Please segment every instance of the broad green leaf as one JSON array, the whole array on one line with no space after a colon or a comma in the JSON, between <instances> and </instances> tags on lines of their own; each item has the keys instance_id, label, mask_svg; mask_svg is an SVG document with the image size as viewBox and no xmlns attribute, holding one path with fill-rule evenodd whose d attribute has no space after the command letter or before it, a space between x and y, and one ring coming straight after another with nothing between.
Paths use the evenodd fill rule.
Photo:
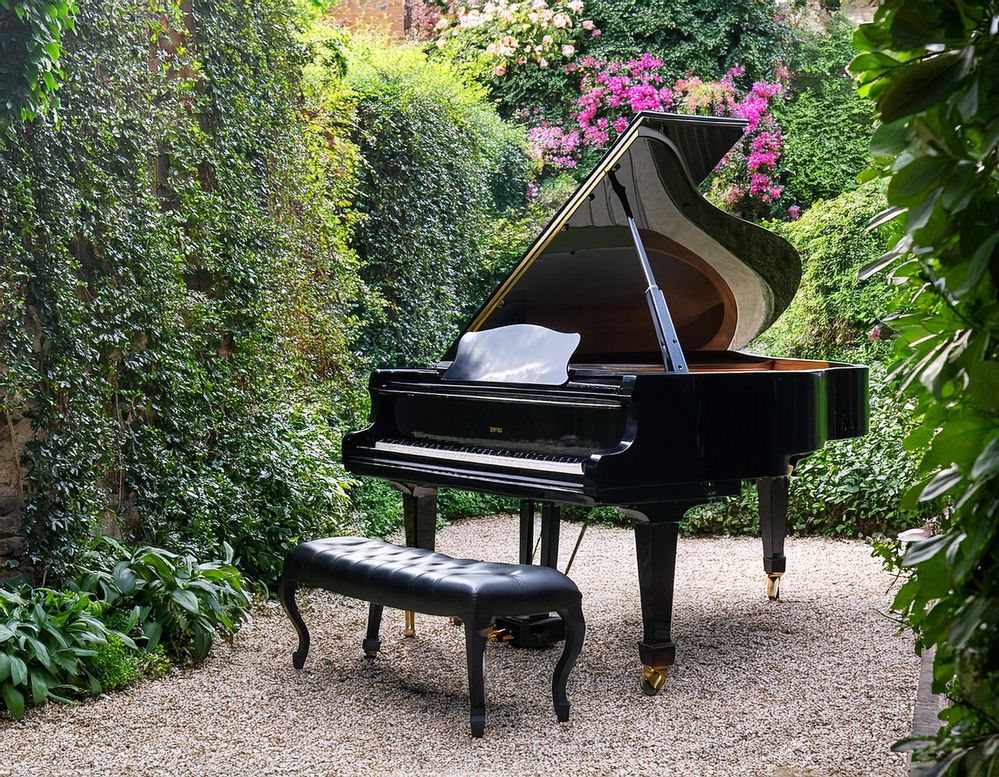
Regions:
<instances>
[{"instance_id":1,"label":"broad green leaf","mask_svg":"<svg viewBox=\"0 0 999 777\"><path fill-rule=\"evenodd\" d=\"M940 534L912 544L905 553L902 562L904 566L911 567L924 562L928 559L933 557L945 549L949 539L946 535Z\"/></svg>"},{"instance_id":2,"label":"broad green leaf","mask_svg":"<svg viewBox=\"0 0 999 777\"><path fill-rule=\"evenodd\" d=\"M0 683L10 677L10 656L4 653L0 653Z\"/></svg>"},{"instance_id":3,"label":"broad green leaf","mask_svg":"<svg viewBox=\"0 0 999 777\"><path fill-rule=\"evenodd\" d=\"M999 230L982 243L971 258L967 275L963 283L955 292L960 295L966 293L975 287L979 282L989 266L999 238Z\"/></svg>"},{"instance_id":4,"label":"broad green leaf","mask_svg":"<svg viewBox=\"0 0 999 777\"><path fill-rule=\"evenodd\" d=\"M948 640L952 648L959 649L965 647L968 641L982 624L982 619L993 603L989 598L982 597L977 599L970 599L961 609L948 635Z\"/></svg>"},{"instance_id":5,"label":"broad green leaf","mask_svg":"<svg viewBox=\"0 0 999 777\"><path fill-rule=\"evenodd\" d=\"M905 119L893 122L883 123L875 130L870 142L870 151L873 156L895 156L906 149L906 124Z\"/></svg>"},{"instance_id":6,"label":"broad green leaf","mask_svg":"<svg viewBox=\"0 0 999 777\"><path fill-rule=\"evenodd\" d=\"M38 672L31 672L30 681L32 700L35 705L39 705L43 703L47 697L49 688L49 684L46 679Z\"/></svg>"},{"instance_id":7,"label":"broad green leaf","mask_svg":"<svg viewBox=\"0 0 999 777\"><path fill-rule=\"evenodd\" d=\"M213 640L213 635L211 630L202 626L196 626L194 632L195 647L192 658L195 664L199 664L206 658L210 651Z\"/></svg>"},{"instance_id":8,"label":"broad green leaf","mask_svg":"<svg viewBox=\"0 0 999 777\"><path fill-rule=\"evenodd\" d=\"M974 51L970 46L959 52L948 52L926 59L907 64L892 73L891 83L880 96L878 104L883 122L890 122L924 110L948 97L958 88L970 69Z\"/></svg>"},{"instance_id":9,"label":"broad green leaf","mask_svg":"<svg viewBox=\"0 0 999 777\"><path fill-rule=\"evenodd\" d=\"M192 591L181 589L177 589L171 592L171 598L179 605L193 614L199 613L199 602L197 597Z\"/></svg>"},{"instance_id":10,"label":"broad green leaf","mask_svg":"<svg viewBox=\"0 0 999 777\"><path fill-rule=\"evenodd\" d=\"M11 679L14 684L20 686L26 685L28 680L28 673L27 666L23 660L16 656L10 656L10 669Z\"/></svg>"},{"instance_id":11,"label":"broad green leaf","mask_svg":"<svg viewBox=\"0 0 999 777\"><path fill-rule=\"evenodd\" d=\"M23 720L25 709L25 702L23 694L12 685L10 681L4 681L0 686L0 690L7 708L12 717L16 720Z\"/></svg>"},{"instance_id":12,"label":"broad green leaf","mask_svg":"<svg viewBox=\"0 0 999 777\"><path fill-rule=\"evenodd\" d=\"M923 202L928 191L935 186L949 173L953 166L951 160L939 157L921 156L915 158L908 164L896 172L889 183L887 195L890 203L897 206L916 206Z\"/></svg>"},{"instance_id":13,"label":"broad green leaf","mask_svg":"<svg viewBox=\"0 0 999 777\"><path fill-rule=\"evenodd\" d=\"M954 465L939 472L923 489L919 496L919 501L929 501L949 491L963 480L963 476L959 467Z\"/></svg>"}]
</instances>

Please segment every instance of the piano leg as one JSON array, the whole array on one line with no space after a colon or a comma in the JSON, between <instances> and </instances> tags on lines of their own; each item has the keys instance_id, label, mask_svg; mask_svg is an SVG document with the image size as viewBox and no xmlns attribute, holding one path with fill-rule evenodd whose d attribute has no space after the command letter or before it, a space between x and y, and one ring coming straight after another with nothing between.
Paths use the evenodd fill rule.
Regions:
<instances>
[{"instance_id":1,"label":"piano leg","mask_svg":"<svg viewBox=\"0 0 999 777\"><path fill-rule=\"evenodd\" d=\"M436 502L437 488L411 484L393 483L396 488L403 493L404 530L407 546L435 550L437 512ZM415 614L408 610L405 614L405 625L402 633L404 637L415 637Z\"/></svg>"},{"instance_id":2,"label":"piano leg","mask_svg":"<svg viewBox=\"0 0 999 777\"><path fill-rule=\"evenodd\" d=\"M784 553L784 544L787 520L789 478L785 477L759 479L757 483L759 497L761 530L764 556L764 567L767 578L767 594L771 601L779 599L779 582L786 569L786 559Z\"/></svg>"},{"instance_id":3,"label":"piano leg","mask_svg":"<svg viewBox=\"0 0 999 777\"><path fill-rule=\"evenodd\" d=\"M542 507L541 532L540 564L552 568L557 569L560 532L560 514L561 506L557 504L544 503Z\"/></svg>"},{"instance_id":4,"label":"piano leg","mask_svg":"<svg viewBox=\"0 0 999 777\"><path fill-rule=\"evenodd\" d=\"M642 690L648 695L655 695L664 684L668 667L675 663L676 647L671 638L671 625L678 530L678 524L693 503L671 502L637 506L625 509L634 526L643 624L643 639L638 643L639 653L643 666Z\"/></svg>"}]
</instances>

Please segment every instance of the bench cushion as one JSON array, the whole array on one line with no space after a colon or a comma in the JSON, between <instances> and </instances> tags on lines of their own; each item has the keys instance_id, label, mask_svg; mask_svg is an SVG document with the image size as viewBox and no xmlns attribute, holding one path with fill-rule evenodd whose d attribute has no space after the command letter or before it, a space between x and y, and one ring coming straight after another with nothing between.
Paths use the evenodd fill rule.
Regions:
<instances>
[{"instance_id":1,"label":"bench cushion","mask_svg":"<svg viewBox=\"0 0 999 777\"><path fill-rule=\"evenodd\" d=\"M355 537L334 537L302 543L290 552L284 566L284 575L305 585L323 588L355 598L394 608L436 615L466 616L476 614L493 616L533 614L560 610L581 603L581 595L574 582L556 570L542 566L496 563L455 558L425 549L403 547L378 540Z\"/></svg>"}]
</instances>

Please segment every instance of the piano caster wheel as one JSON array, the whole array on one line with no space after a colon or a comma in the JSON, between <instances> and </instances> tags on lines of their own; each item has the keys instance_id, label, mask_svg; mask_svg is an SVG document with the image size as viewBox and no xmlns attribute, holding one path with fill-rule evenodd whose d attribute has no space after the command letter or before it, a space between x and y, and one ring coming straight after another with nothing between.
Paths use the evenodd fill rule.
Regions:
<instances>
[{"instance_id":1,"label":"piano caster wheel","mask_svg":"<svg viewBox=\"0 0 999 777\"><path fill-rule=\"evenodd\" d=\"M664 667L660 668L645 666L643 670L641 685L643 693L648 696L656 696L663 686L667 677L667 668Z\"/></svg>"},{"instance_id":2,"label":"piano caster wheel","mask_svg":"<svg viewBox=\"0 0 999 777\"><path fill-rule=\"evenodd\" d=\"M413 611L405 611L405 624L402 633L403 637L408 638L415 637L416 633L415 628L415 616Z\"/></svg>"},{"instance_id":3,"label":"piano caster wheel","mask_svg":"<svg viewBox=\"0 0 999 777\"><path fill-rule=\"evenodd\" d=\"M461 618L457 616L449 616L450 623L454 626L462 626L463 622Z\"/></svg>"},{"instance_id":4,"label":"piano caster wheel","mask_svg":"<svg viewBox=\"0 0 999 777\"><path fill-rule=\"evenodd\" d=\"M779 598L779 586L780 578L782 573L776 573L774 574L768 575L767 584L767 592L768 598L772 601L777 601Z\"/></svg>"}]
</instances>

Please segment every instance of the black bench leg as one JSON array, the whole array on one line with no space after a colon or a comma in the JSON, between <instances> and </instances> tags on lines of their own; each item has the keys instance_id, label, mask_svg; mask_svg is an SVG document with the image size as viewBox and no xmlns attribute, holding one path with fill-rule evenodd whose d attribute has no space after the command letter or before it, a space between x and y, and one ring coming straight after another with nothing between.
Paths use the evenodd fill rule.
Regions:
<instances>
[{"instance_id":1,"label":"black bench leg","mask_svg":"<svg viewBox=\"0 0 999 777\"><path fill-rule=\"evenodd\" d=\"M585 623L580 605L558 611L565 625L565 644L563 652L555 668L552 683L553 702L557 719L561 722L568 721L570 706L566 693L566 686L568 677L580 653L585 637Z\"/></svg>"},{"instance_id":2,"label":"black bench leg","mask_svg":"<svg viewBox=\"0 0 999 777\"><path fill-rule=\"evenodd\" d=\"M301 616L295 600L295 595L298 585L296 581L283 576L279 582L278 597L285 611L295 628L299 638L298 648L293 654L293 665L297 670L302 668L308 653L310 644L310 637L309 632Z\"/></svg>"},{"instance_id":3,"label":"black bench leg","mask_svg":"<svg viewBox=\"0 0 999 777\"><path fill-rule=\"evenodd\" d=\"M471 735L476 738L482 737L484 732L485 716L484 681L484 655L487 638L484 633L491 623L491 619L472 616L463 617L466 639L466 654L468 675Z\"/></svg>"},{"instance_id":4,"label":"black bench leg","mask_svg":"<svg viewBox=\"0 0 999 777\"><path fill-rule=\"evenodd\" d=\"M375 658L380 647L379 631L380 627L383 609L382 605L371 603L369 606L369 612L366 636L362 643L362 648L366 658L373 659Z\"/></svg>"}]
</instances>

